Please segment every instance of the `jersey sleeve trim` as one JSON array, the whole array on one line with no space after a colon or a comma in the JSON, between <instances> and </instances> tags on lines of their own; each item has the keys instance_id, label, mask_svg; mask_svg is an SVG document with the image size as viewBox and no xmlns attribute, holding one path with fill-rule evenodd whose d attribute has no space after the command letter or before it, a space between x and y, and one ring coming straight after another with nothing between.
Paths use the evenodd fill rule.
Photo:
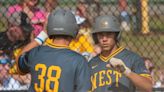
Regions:
<instances>
[{"instance_id":1,"label":"jersey sleeve trim","mask_svg":"<svg viewBox=\"0 0 164 92\"><path fill-rule=\"evenodd\" d=\"M21 69L20 71L19 67L17 63L17 70L18 74L25 75L26 73L21 72Z\"/></svg>"},{"instance_id":2,"label":"jersey sleeve trim","mask_svg":"<svg viewBox=\"0 0 164 92\"><path fill-rule=\"evenodd\" d=\"M139 75L147 78L152 79L151 75L149 74L139 74Z\"/></svg>"},{"instance_id":3,"label":"jersey sleeve trim","mask_svg":"<svg viewBox=\"0 0 164 92\"><path fill-rule=\"evenodd\" d=\"M19 67L19 65L20 67L19 62L21 62L23 61L18 59L22 56L20 56L16 61L17 69L18 74L25 75L27 73L22 72Z\"/></svg>"}]
</instances>

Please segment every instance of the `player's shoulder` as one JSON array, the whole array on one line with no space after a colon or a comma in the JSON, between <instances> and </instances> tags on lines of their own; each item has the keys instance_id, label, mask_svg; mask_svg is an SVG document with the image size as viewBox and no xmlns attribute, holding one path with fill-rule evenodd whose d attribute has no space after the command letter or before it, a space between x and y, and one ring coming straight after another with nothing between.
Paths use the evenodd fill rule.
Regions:
<instances>
[{"instance_id":1,"label":"player's shoulder","mask_svg":"<svg viewBox=\"0 0 164 92\"><path fill-rule=\"evenodd\" d=\"M38 46L31 49L28 53L33 56L37 55L40 51L44 50L46 47L41 45L42 46Z\"/></svg>"},{"instance_id":2,"label":"player's shoulder","mask_svg":"<svg viewBox=\"0 0 164 92\"><path fill-rule=\"evenodd\" d=\"M79 53L76 52L69 49L65 49L65 52L64 57L72 61L72 63L75 63L73 64L78 66L81 65L79 66L84 65L88 65L88 62L86 58Z\"/></svg>"},{"instance_id":3,"label":"player's shoulder","mask_svg":"<svg viewBox=\"0 0 164 92\"><path fill-rule=\"evenodd\" d=\"M69 55L74 58L78 58L76 59L80 58L78 59L84 59L86 58L79 53L69 49L65 49L65 51L67 54L68 55Z\"/></svg>"},{"instance_id":4,"label":"player's shoulder","mask_svg":"<svg viewBox=\"0 0 164 92\"><path fill-rule=\"evenodd\" d=\"M44 48L43 47L42 45L40 46L38 46L31 49L30 52L36 52Z\"/></svg>"},{"instance_id":5,"label":"player's shoulder","mask_svg":"<svg viewBox=\"0 0 164 92\"><path fill-rule=\"evenodd\" d=\"M99 59L99 54L95 56L89 61L92 62Z\"/></svg>"},{"instance_id":6,"label":"player's shoulder","mask_svg":"<svg viewBox=\"0 0 164 92\"><path fill-rule=\"evenodd\" d=\"M90 60L89 62L89 66L90 66L94 65L98 63L100 58L99 59L99 54L97 55Z\"/></svg>"}]
</instances>

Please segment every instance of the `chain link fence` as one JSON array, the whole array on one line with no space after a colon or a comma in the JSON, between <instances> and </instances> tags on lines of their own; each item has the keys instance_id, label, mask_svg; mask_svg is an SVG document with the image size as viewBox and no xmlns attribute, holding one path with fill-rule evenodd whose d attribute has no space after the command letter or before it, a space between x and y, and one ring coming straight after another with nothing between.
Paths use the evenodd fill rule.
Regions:
<instances>
[{"instance_id":1,"label":"chain link fence","mask_svg":"<svg viewBox=\"0 0 164 92\"><path fill-rule=\"evenodd\" d=\"M118 17L123 31L122 32L120 44L143 56L144 59L149 61L149 69L152 69L152 74L154 81L154 88L160 88L164 87L164 30L164 0L77 0L38 0L0 0L0 32L4 32L4 31L8 30L9 26L8 13L11 13L12 18L12 13L10 12L25 11L28 13L28 16L31 16L32 13L31 21L35 20L34 16L40 16L39 18L38 19L45 21L48 15L53 9L57 8L61 8L70 9L76 16L77 21L81 27L77 39L73 41L70 45L71 48L85 56L89 59L91 58L90 56L93 52L94 54L99 51L94 44L90 34L92 30L91 31L91 26L95 17L99 15L110 14ZM12 77L12 80L8 81L8 83L11 82L8 88L1 88L3 81L0 81L0 90L25 90L29 87L30 81L30 75L21 76L19 75L9 75L8 73L8 77ZM32 7L27 7L31 5L26 5L27 1L38 2ZM41 29L43 28L45 22L33 22L34 26L37 25L42 26ZM42 12L43 16L38 15L40 14L34 11ZM0 79L3 79L2 73L0 73Z\"/></svg>"}]
</instances>

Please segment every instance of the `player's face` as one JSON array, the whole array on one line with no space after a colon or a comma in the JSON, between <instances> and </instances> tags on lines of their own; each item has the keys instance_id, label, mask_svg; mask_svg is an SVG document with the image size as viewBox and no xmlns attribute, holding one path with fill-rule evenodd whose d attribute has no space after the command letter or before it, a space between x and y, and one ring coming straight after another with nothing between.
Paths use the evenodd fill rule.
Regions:
<instances>
[{"instance_id":1,"label":"player's face","mask_svg":"<svg viewBox=\"0 0 164 92\"><path fill-rule=\"evenodd\" d=\"M108 51L112 50L112 49L115 45L116 44L115 37L115 33L111 32L100 32L102 33L98 33L97 36L100 46L103 52L104 51Z\"/></svg>"}]
</instances>

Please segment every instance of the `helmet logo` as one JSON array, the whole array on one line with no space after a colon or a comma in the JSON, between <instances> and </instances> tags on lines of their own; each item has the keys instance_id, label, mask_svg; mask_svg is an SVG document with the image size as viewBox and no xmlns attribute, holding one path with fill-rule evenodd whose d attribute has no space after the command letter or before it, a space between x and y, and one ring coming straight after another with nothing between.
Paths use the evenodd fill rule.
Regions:
<instances>
[{"instance_id":1,"label":"helmet logo","mask_svg":"<svg viewBox=\"0 0 164 92\"><path fill-rule=\"evenodd\" d=\"M103 28L108 27L108 22L106 21L102 21L101 23L101 27L105 27Z\"/></svg>"},{"instance_id":2,"label":"helmet logo","mask_svg":"<svg viewBox=\"0 0 164 92\"><path fill-rule=\"evenodd\" d=\"M53 28L53 30L55 30L60 31L65 29L63 28Z\"/></svg>"}]
</instances>

